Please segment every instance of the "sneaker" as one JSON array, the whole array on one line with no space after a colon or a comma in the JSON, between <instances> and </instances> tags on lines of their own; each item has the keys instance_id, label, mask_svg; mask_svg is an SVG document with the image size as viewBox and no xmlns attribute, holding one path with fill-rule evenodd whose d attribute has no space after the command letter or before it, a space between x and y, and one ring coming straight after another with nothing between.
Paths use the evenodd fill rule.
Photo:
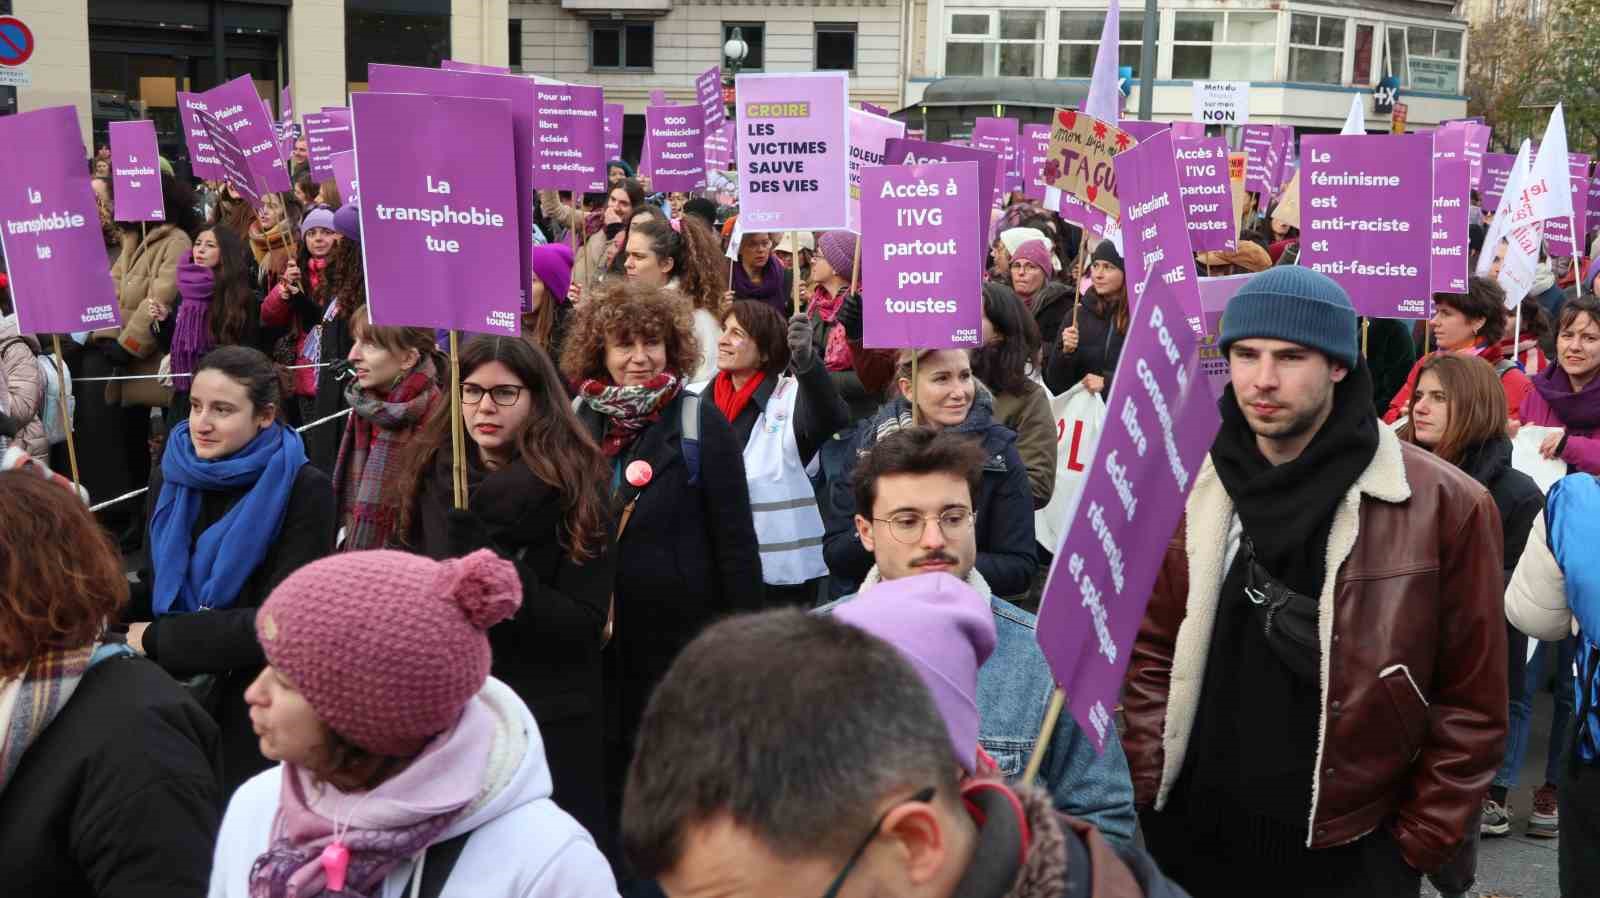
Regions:
<instances>
[{"instance_id":1,"label":"sneaker","mask_svg":"<svg viewBox=\"0 0 1600 898\"><path fill-rule=\"evenodd\" d=\"M1497 802L1486 796L1483 803L1480 825L1480 835L1485 836L1504 836L1510 833L1510 820L1508 807Z\"/></svg>"},{"instance_id":2,"label":"sneaker","mask_svg":"<svg viewBox=\"0 0 1600 898\"><path fill-rule=\"evenodd\" d=\"M1529 821L1528 836L1540 838L1556 838L1559 834L1559 815L1556 787L1547 784L1536 790L1533 805L1534 809Z\"/></svg>"}]
</instances>

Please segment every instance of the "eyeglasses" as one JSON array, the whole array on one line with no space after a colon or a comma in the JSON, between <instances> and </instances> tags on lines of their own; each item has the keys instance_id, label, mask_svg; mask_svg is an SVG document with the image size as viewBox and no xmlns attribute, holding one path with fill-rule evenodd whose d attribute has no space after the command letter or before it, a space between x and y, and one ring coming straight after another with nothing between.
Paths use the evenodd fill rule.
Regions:
<instances>
[{"instance_id":1,"label":"eyeglasses","mask_svg":"<svg viewBox=\"0 0 1600 898\"><path fill-rule=\"evenodd\" d=\"M913 512L899 512L888 518L873 518L877 522L889 525L891 534L901 544L914 545L923 536L929 518L937 520L941 532L946 539L954 539L973 526L977 513L967 508L949 508L934 516Z\"/></svg>"},{"instance_id":2,"label":"eyeglasses","mask_svg":"<svg viewBox=\"0 0 1600 898\"><path fill-rule=\"evenodd\" d=\"M468 405L478 405L486 394L496 406L511 407L517 403L524 388L518 385L501 385L486 389L480 385L472 384L461 384L462 403Z\"/></svg>"},{"instance_id":3,"label":"eyeglasses","mask_svg":"<svg viewBox=\"0 0 1600 898\"><path fill-rule=\"evenodd\" d=\"M927 787L908 798L890 807L875 821L871 829L855 849L822 898L836 898L848 875L860 860L869 846L880 835L880 830L888 816L900 807L913 802L924 803L931 801L936 792L935 787Z\"/></svg>"}]
</instances>

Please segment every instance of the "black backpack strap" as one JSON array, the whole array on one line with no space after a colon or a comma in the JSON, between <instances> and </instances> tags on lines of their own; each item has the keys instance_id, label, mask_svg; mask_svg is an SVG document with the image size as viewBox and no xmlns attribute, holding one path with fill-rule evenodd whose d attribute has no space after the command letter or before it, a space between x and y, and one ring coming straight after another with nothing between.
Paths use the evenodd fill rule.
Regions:
<instances>
[{"instance_id":1,"label":"black backpack strap","mask_svg":"<svg viewBox=\"0 0 1600 898\"><path fill-rule=\"evenodd\" d=\"M421 898L439 898L460 855L472 832L468 831L443 842L430 846L426 851L420 891Z\"/></svg>"}]
</instances>

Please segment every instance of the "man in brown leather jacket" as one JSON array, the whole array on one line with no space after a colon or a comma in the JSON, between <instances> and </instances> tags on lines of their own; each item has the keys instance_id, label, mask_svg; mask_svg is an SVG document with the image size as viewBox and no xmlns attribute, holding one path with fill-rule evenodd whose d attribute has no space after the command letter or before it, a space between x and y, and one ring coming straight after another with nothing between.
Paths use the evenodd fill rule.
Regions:
<instances>
[{"instance_id":1,"label":"man in brown leather jacket","mask_svg":"<svg viewBox=\"0 0 1600 898\"><path fill-rule=\"evenodd\" d=\"M1303 267L1278 267L1249 281L1226 309L1219 344L1228 355L1232 381L1220 401L1223 422L1158 577L1126 676L1124 743L1149 848L1164 871L1194 895L1417 896L1421 875L1446 865L1478 819L1483 796L1502 757L1507 716L1500 523L1489 493L1451 466L1398 440L1375 420L1369 372L1357 353L1355 312L1346 293L1333 280Z\"/></svg>"}]
</instances>

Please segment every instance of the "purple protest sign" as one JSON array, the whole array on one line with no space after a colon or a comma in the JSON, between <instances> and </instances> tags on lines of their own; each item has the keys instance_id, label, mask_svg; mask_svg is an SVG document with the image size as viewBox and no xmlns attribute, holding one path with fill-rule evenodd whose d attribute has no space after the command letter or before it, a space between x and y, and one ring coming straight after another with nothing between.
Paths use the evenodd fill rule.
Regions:
<instances>
[{"instance_id":1,"label":"purple protest sign","mask_svg":"<svg viewBox=\"0 0 1600 898\"><path fill-rule=\"evenodd\" d=\"M919 165L938 162L973 162L978 164L979 177L980 213L974 217L980 245L987 245L988 216L985 212L997 204L999 186L996 180L996 157L993 152L977 148L932 143L905 138L887 140L885 148L885 162L890 165Z\"/></svg>"},{"instance_id":2,"label":"purple protest sign","mask_svg":"<svg viewBox=\"0 0 1600 898\"><path fill-rule=\"evenodd\" d=\"M348 109L340 108L325 108L320 113L306 113L303 118L307 140L310 172L314 180L320 183L329 179L333 176L331 159L335 154L349 151L353 146L353 142Z\"/></svg>"},{"instance_id":3,"label":"purple protest sign","mask_svg":"<svg viewBox=\"0 0 1600 898\"><path fill-rule=\"evenodd\" d=\"M1201 333L1201 306L1171 131L1165 129L1139 141L1135 147L1119 154L1113 160L1121 205L1126 275L1132 307L1138 309L1149 287L1174 297L1197 336ZM1221 169L1226 177L1225 156Z\"/></svg>"},{"instance_id":4,"label":"purple protest sign","mask_svg":"<svg viewBox=\"0 0 1600 898\"><path fill-rule=\"evenodd\" d=\"M521 301L518 247L526 240L514 207L516 171L510 104L508 100L364 92L351 96L358 173L365 200L359 205L368 302L374 324L463 330L482 333L519 334ZM384 264L384 260L409 259L408 265ZM360 152L361 142L377 151Z\"/></svg>"},{"instance_id":5,"label":"purple protest sign","mask_svg":"<svg viewBox=\"0 0 1600 898\"><path fill-rule=\"evenodd\" d=\"M0 117L0 145L6 146L7 165L0 179L0 247L8 266L9 286L21 334L77 332L119 326L118 300L111 279L107 277L105 247L95 198L81 161L86 156L75 107L60 106Z\"/></svg>"},{"instance_id":6,"label":"purple protest sign","mask_svg":"<svg viewBox=\"0 0 1600 898\"><path fill-rule=\"evenodd\" d=\"M1466 156L1467 128L1466 124L1447 124L1434 132L1431 237L1431 260L1430 293L1466 293L1468 284L1467 258L1470 197L1470 162Z\"/></svg>"},{"instance_id":7,"label":"purple protest sign","mask_svg":"<svg viewBox=\"0 0 1600 898\"><path fill-rule=\"evenodd\" d=\"M730 133L726 126L715 129L708 129L705 138L705 162L708 173L712 171L725 171L731 163L730 138Z\"/></svg>"},{"instance_id":8,"label":"purple protest sign","mask_svg":"<svg viewBox=\"0 0 1600 898\"><path fill-rule=\"evenodd\" d=\"M369 92L417 93L439 96L503 99L510 103L515 161L517 207L506 214L517 216L516 233L523 235L519 248L524 300L531 292L532 227L525 226L537 200L533 185L535 128L534 115L536 83L531 79L517 76L469 71L451 71L381 64L368 64ZM476 134L455 134L446 143L451 146L460 146L467 154L479 143Z\"/></svg>"},{"instance_id":9,"label":"purple protest sign","mask_svg":"<svg viewBox=\"0 0 1600 898\"><path fill-rule=\"evenodd\" d=\"M649 92L649 106L667 106L668 102L665 91L660 89L656 89Z\"/></svg>"},{"instance_id":10,"label":"purple protest sign","mask_svg":"<svg viewBox=\"0 0 1600 898\"><path fill-rule=\"evenodd\" d=\"M544 189L592 192L604 189L606 174L602 88L565 84L554 85L541 83L535 87L535 185Z\"/></svg>"},{"instance_id":11,"label":"purple protest sign","mask_svg":"<svg viewBox=\"0 0 1600 898\"><path fill-rule=\"evenodd\" d=\"M1195 336L1183 321L1184 312L1172 293L1153 285L1135 311L1113 378L1104 427L1047 580L1037 624L1037 640L1075 718L1100 750L1117 735L1112 716L1149 595L1197 472L1221 423L1217 405L1200 372Z\"/></svg>"},{"instance_id":12,"label":"purple protest sign","mask_svg":"<svg viewBox=\"0 0 1600 898\"><path fill-rule=\"evenodd\" d=\"M1305 137L1300 202L1302 224L1300 264L1330 276L1346 290L1360 315L1391 318L1427 318L1431 267L1431 196L1433 135L1429 134L1399 135L1318 135Z\"/></svg>"},{"instance_id":13,"label":"purple protest sign","mask_svg":"<svg viewBox=\"0 0 1600 898\"><path fill-rule=\"evenodd\" d=\"M231 185L252 208L259 208L261 195L269 191L261 184L258 174L250 168L248 159L227 128L206 110L196 113L207 131L223 171L222 180Z\"/></svg>"},{"instance_id":14,"label":"purple protest sign","mask_svg":"<svg viewBox=\"0 0 1600 898\"><path fill-rule=\"evenodd\" d=\"M693 192L702 190L706 187L705 128L703 109L696 105L652 106L646 108L646 150L653 188L660 191L678 191Z\"/></svg>"},{"instance_id":15,"label":"purple protest sign","mask_svg":"<svg viewBox=\"0 0 1600 898\"><path fill-rule=\"evenodd\" d=\"M863 111L886 118L891 116L888 109L866 101L859 102L859 108Z\"/></svg>"},{"instance_id":16,"label":"purple protest sign","mask_svg":"<svg viewBox=\"0 0 1600 898\"><path fill-rule=\"evenodd\" d=\"M850 120L849 177L850 193L848 230L860 234L860 209L861 171L865 168L885 164L887 142L892 139L903 138L905 130L904 123L875 115L859 109L849 109L848 113Z\"/></svg>"},{"instance_id":17,"label":"purple protest sign","mask_svg":"<svg viewBox=\"0 0 1600 898\"><path fill-rule=\"evenodd\" d=\"M1478 190L1482 181L1484 158L1492 128L1480 123L1467 124L1465 153L1470 165L1470 189Z\"/></svg>"},{"instance_id":18,"label":"purple protest sign","mask_svg":"<svg viewBox=\"0 0 1600 898\"><path fill-rule=\"evenodd\" d=\"M1269 169L1270 148L1273 140L1273 130L1271 125L1261 124L1247 124L1242 128L1241 147L1249 154L1245 186L1246 192L1259 193L1269 193L1271 173Z\"/></svg>"},{"instance_id":19,"label":"purple protest sign","mask_svg":"<svg viewBox=\"0 0 1600 898\"><path fill-rule=\"evenodd\" d=\"M1044 178L1043 169L1049 154L1050 128L1048 124L1030 123L1023 125L1021 150L1023 173L1023 189L1026 197L1042 203L1046 198L1049 185Z\"/></svg>"},{"instance_id":20,"label":"purple protest sign","mask_svg":"<svg viewBox=\"0 0 1600 898\"><path fill-rule=\"evenodd\" d=\"M696 82L697 99L703 111L705 126L708 132L718 130L726 120L726 113L722 98L722 71L720 66L714 66L697 76Z\"/></svg>"},{"instance_id":21,"label":"purple protest sign","mask_svg":"<svg viewBox=\"0 0 1600 898\"><path fill-rule=\"evenodd\" d=\"M986 246L969 225L982 211L978 163L965 162L864 167L861 200L863 295L870 298L863 306L864 345L874 348L972 348L980 345L982 321L982 272Z\"/></svg>"},{"instance_id":22,"label":"purple protest sign","mask_svg":"<svg viewBox=\"0 0 1600 898\"><path fill-rule=\"evenodd\" d=\"M204 100L190 92L177 92L177 103L181 122L190 159L190 167L195 177L204 180L220 180L223 176L223 170L207 131L196 115L197 111L207 109Z\"/></svg>"},{"instance_id":23,"label":"purple protest sign","mask_svg":"<svg viewBox=\"0 0 1600 898\"><path fill-rule=\"evenodd\" d=\"M113 121L109 126L115 221L165 221L165 214L159 164L160 158L154 124L151 120Z\"/></svg>"},{"instance_id":24,"label":"purple protest sign","mask_svg":"<svg viewBox=\"0 0 1600 898\"><path fill-rule=\"evenodd\" d=\"M848 167L847 72L816 72L812 73L739 74L736 79L738 142L736 149L741 191L741 218L752 231L841 230L848 225L849 186Z\"/></svg>"},{"instance_id":25,"label":"purple protest sign","mask_svg":"<svg viewBox=\"0 0 1600 898\"><path fill-rule=\"evenodd\" d=\"M1575 248L1571 232L1573 224L1587 221L1589 154L1569 153L1569 182L1571 201L1574 212L1572 219L1556 218L1545 221L1545 236L1548 242L1549 255L1568 257L1587 254L1587 246ZM1579 242L1583 241L1580 234Z\"/></svg>"},{"instance_id":26,"label":"purple protest sign","mask_svg":"<svg viewBox=\"0 0 1600 898\"><path fill-rule=\"evenodd\" d=\"M1585 233L1591 233L1600 228L1600 176L1587 180L1588 190Z\"/></svg>"},{"instance_id":27,"label":"purple protest sign","mask_svg":"<svg viewBox=\"0 0 1600 898\"><path fill-rule=\"evenodd\" d=\"M1492 213L1497 211L1516 157L1514 155L1498 153L1484 153L1482 157L1482 174L1479 188L1483 209Z\"/></svg>"},{"instance_id":28,"label":"purple protest sign","mask_svg":"<svg viewBox=\"0 0 1600 898\"><path fill-rule=\"evenodd\" d=\"M624 112L625 108L623 104L607 103L603 105L605 150L607 161L621 158L621 144L623 133Z\"/></svg>"},{"instance_id":29,"label":"purple protest sign","mask_svg":"<svg viewBox=\"0 0 1600 898\"><path fill-rule=\"evenodd\" d=\"M351 204L359 203L359 182L356 175L355 154L353 150L332 154L329 164L332 176L344 203Z\"/></svg>"},{"instance_id":30,"label":"purple protest sign","mask_svg":"<svg viewBox=\"0 0 1600 898\"><path fill-rule=\"evenodd\" d=\"M281 90L279 96L279 119L285 121L294 119L295 117L291 85L286 84Z\"/></svg>"},{"instance_id":31,"label":"purple protest sign","mask_svg":"<svg viewBox=\"0 0 1600 898\"><path fill-rule=\"evenodd\" d=\"M1162 131L1171 129L1173 123L1137 120L1118 120L1117 127L1133 136L1140 143Z\"/></svg>"},{"instance_id":32,"label":"purple protest sign","mask_svg":"<svg viewBox=\"0 0 1600 898\"><path fill-rule=\"evenodd\" d=\"M1202 139L1207 136L1205 123L1192 121L1174 121L1169 123L1175 139Z\"/></svg>"},{"instance_id":33,"label":"purple protest sign","mask_svg":"<svg viewBox=\"0 0 1600 898\"><path fill-rule=\"evenodd\" d=\"M502 67L449 60L444 60L440 66L440 70L484 74L507 75L511 74L510 69L506 67Z\"/></svg>"},{"instance_id":34,"label":"purple protest sign","mask_svg":"<svg viewBox=\"0 0 1600 898\"><path fill-rule=\"evenodd\" d=\"M1220 335L1220 324L1227 305L1243 285L1253 277L1253 273L1199 279L1203 324L1205 335L1201 341L1199 349L1201 371L1209 386L1214 397L1220 399L1231 378L1228 361L1217 346Z\"/></svg>"},{"instance_id":35,"label":"purple protest sign","mask_svg":"<svg viewBox=\"0 0 1600 898\"><path fill-rule=\"evenodd\" d=\"M1267 177L1270 192L1276 194L1287 182L1287 164L1289 159L1293 137L1292 126L1272 125L1272 141L1268 146Z\"/></svg>"},{"instance_id":36,"label":"purple protest sign","mask_svg":"<svg viewBox=\"0 0 1600 898\"><path fill-rule=\"evenodd\" d=\"M1019 120L1007 117L979 117L975 119L972 135L973 145L998 153L1001 158L1001 193L1005 194L1015 190L1023 190L1023 179L1021 163L1021 133Z\"/></svg>"},{"instance_id":37,"label":"purple protest sign","mask_svg":"<svg viewBox=\"0 0 1600 898\"><path fill-rule=\"evenodd\" d=\"M201 94L207 110L228 132L233 142L243 154L259 192L288 191L292 186L263 101L249 75L243 75Z\"/></svg>"},{"instance_id":38,"label":"purple protest sign","mask_svg":"<svg viewBox=\"0 0 1600 898\"><path fill-rule=\"evenodd\" d=\"M1215 251L1232 252L1237 250L1237 239L1228 169L1228 147L1224 138L1179 139L1173 142L1176 163L1192 252L1199 253Z\"/></svg>"}]
</instances>

